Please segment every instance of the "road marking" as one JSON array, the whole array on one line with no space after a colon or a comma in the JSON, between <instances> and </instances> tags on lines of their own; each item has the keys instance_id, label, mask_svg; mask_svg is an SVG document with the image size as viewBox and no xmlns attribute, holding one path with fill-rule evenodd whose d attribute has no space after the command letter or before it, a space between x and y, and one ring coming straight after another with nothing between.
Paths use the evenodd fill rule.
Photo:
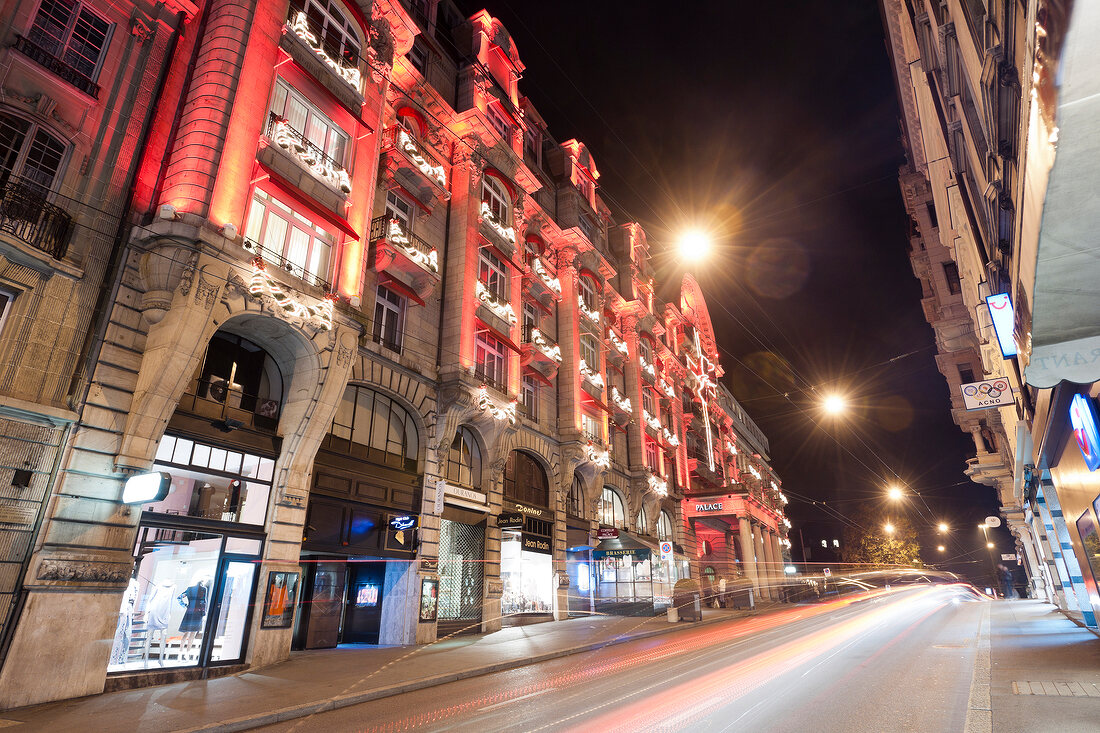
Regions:
<instances>
[{"instance_id":1,"label":"road marking","mask_svg":"<svg viewBox=\"0 0 1100 733\"><path fill-rule=\"evenodd\" d=\"M979 624L977 639L977 647L969 696L965 728L966 733L991 733L993 728L992 723L990 684L991 669L990 654L990 635L989 624L990 608L989 603L985 602Z\"/></svg>"},{"instance_id":2,"label":"road marking","mask_svg":"<svg viewBox=\"0 0 1100 733\"><path fill-rule=\"evenodd\" d=\"M1063 680L1046 680L1042 681L1016 681L1012 683L1013 693L1020 695L1051 696L1080 697L1100 697L1100 686L1092 682L1086 682Z\"/></svg>"},{"instance_id":3,"label":"road marking","mask_svg":"<svg viewBox=\"0 0 1100 733\"><path fill-rule=\"evenodd\" d=\"M558 689L555 687L548 688L529 693L524 695L480 708L481 711L488 711L500 707L525 699L546 693Z\"/></svg>"}]
</instances>

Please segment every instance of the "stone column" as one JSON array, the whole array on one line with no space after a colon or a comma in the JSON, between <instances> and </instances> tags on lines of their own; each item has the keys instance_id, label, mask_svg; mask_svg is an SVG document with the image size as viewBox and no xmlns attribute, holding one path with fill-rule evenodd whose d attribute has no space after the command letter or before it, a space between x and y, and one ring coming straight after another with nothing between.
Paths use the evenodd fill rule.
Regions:
<instances>
[{"instance_id":1,"label":"stone column","mask_svg":"<svg viewBox=\"0 0 1100 733\"><path fill-rule=\"evenodd\" d=\"M782 599L782 595L778 590L783 587L785 580L784 564L782 550L780 546L778 533L774 531L769 531L770 546L772 551L774 574L777 584L777 597Z\"/></svg>"},{"instance_id":2,"label":"stone column","mask_svg":"<svg viewBox=\"0 0 1100 733\"><path fill-rule=\"evenodd\" d=\"M743 516L738 517L739 529L738 533L742 557L742 562L746 576L753 584L757 599L760 595L760 588L750 522L748 517Z\"/></svg>"},{"instance_id":3,"label":"stone column","mask_svg":"<svg viewBox=\"0 0 1100 733\"><path fill-rule=\"evenodd\" d=\"M756 525L754 532L755 553L757 560L757 574L759 581L759 594L761 598L772 599L772 592L770 574L770 564L764 546L763 529L760 525Z\"/></svg>"},{"instance_id":4,"label":"stone column","mask_svg":"<svg viewBox=\"0 0 1100 733\"><path fill-rule=\"evenodd\" d=\"M769 528L762 527L761 531L765 554L767 561L767 575L769 582L770 595L773 600L779 600L779 595L778 591L779 585L779 580L778 559L775 551L774 534Z\"/></svg>"}]
</instances>

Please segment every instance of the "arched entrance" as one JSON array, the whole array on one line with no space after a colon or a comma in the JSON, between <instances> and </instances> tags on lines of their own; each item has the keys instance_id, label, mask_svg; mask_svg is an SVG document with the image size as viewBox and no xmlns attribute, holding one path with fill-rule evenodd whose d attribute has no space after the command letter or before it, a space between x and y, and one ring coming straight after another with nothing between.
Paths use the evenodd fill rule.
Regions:
<instances>
[{"instance_id":1,"label":"arched entrance","mask_svg":"<svg viewBox=\"0 0 1100 733\"><path fill-rule=\"evenodd\" d=\"M550 499L549 482L546 470L535 456L524 451L514 450L508 456L504 473L504 504L498 525L501 529L501 558L500 569L502 585L501 611L503 625L518 625L553 620L555 587L552 557L554 514L549 508Z\"/></svg>"}]
</instances>

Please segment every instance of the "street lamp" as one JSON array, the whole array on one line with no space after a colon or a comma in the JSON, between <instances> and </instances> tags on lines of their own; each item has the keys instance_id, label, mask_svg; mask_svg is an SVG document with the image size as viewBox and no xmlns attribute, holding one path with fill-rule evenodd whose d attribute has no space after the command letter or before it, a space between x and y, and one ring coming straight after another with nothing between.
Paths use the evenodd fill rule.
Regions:
<instances>
[{"instance_id":1,"label":"street lamp","mask_svg":"<svg viewBox=\"0 0 1100 733\"><path fill-rule=\"evenodd\" d=\"M938 531L942 534L948 532L949 528L947 524L941 521L938 525Z\"/></svg>"},{"instance_id":2,"label":"street lamp","mask_svg":"<svg viewBox=\"0 0 1100 733\"><path fill-rule=\"evenodd\" d=\"M986 545L988 549L993 549L994 547L994 543L990 542L987 542Z\"/></svg>"},{"instance_id":3,"label":"street lamp","mask_svg":"<svg viewBox=\"0 0 1100 733\"><path fill-rule=\"evenodd\" d=\"M823 407L826 413L832 415L839 415L845 412L847 407L845 399L839 395L834 393L826 396L823 402Z\"/></svg>"},{"instance_id":4,"label":"street lamp","mask_svg":"<svg viewBox=\"0 0 1100 733\"><path fill-rule=\"evenodd\" d=\"M938 545L937 548L938 551L942 553L943 552L945 552L945 546L943 545Z\"/></svg>"},{"instance_id":5,"label":"street lamp","mask_svg":"<svg viewBox=\"0 0 1100 733\"><path fill-rule=\"evenodd\" d=\"M692 261L697 261L705 257L709 251L711 246L711 241L709 236L700 230L687 230L680 235L679 242L679 251L682 258Z\"/></svg>"},{"instance_id":6,"label":"street lamp","mask_svg":"<svg viewBox=\"0 0 1100 733\"><path fill-rule=\"evenodd\" d=\"M892 535L895 531L895 526L891 523L887 522L884 526L884 530L888 535Z\"/></svg>"},{"instance_id":7,"label":"street lamp","mask_svg":"<svg viewBox=\"0 0 1100 733\"><path fill-rule=\"evenodd\" d=\"M986 540L987 551L989 555L991 571L993 582L994 596L996 596L996 590L998 583L998 577L997 570L993 555L992 548L994 547L994 543L989 541L988 536L988 525L984 522L978 525L983 532L983 535Z\"/></svg>"},{"instance_id":8,"label":"street lamp","mask_svg":"<svg viewBox=\"0 0 1100 733\"><path fill-rule=\"evenodd\" d=\"M891 486L888 490L887 494L890 499L896 501L900 501L903 497L903 493L902 489L896 486Z\"/></svg>"}]
</instances>

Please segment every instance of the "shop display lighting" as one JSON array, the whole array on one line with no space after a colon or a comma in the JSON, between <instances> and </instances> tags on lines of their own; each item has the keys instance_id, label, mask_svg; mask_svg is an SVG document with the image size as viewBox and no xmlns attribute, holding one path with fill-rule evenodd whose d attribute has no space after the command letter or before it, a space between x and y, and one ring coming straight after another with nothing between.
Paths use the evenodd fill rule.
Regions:
<instances>
[{"instance_id":1,"label":"shop display lighting","mask_svg":"<svg viewBox=\"0 0 1100 733\"><path fill-rule=\"evenodd\" d=\"M536 257L532 259L532 269L539 277L544 284L551 290L561 296L562 288L559 279L551 277L539 258Z\"/></svg>"},{"instance_id":2,"label":"shop display lighting","mask_svg":"<svg viewBox=\"0 0 1100 733\"><path fill-rule=\"evenodd\" d=\"M262 262L254 262L250 280L249 291L252 296L259 298L265 296L271 297L287 316L304 319L313 323L323 330L332 330L333 300L326 298L314 305L306 305L293 297L266 274Z\"/></svg>"},{"instance_id":3,"label":"shop display lighting","mask_svg":"<svg viewBox=\"0 0 1100 733\"><path fill-rule=\"evenodd\" d=\"M479 280L476 284L476 295L479 301L483 304L493 313L513 326L516 325L518 319L510 303L502 303L496 300L491 292L486 285Z\"/></svg>"},{"instance_id":4,"label":"shop display lighting","mask_svg":"<svg viewBox=\"0 0 1100 733\"><path fill-rule=\"evenodd\" d=\"M483 201L480 209L481 220L487 222L492 230L500 236L514 245L516 240L514 228L503 226L493 215L487 202Z\"/></svg>"},{"instance_id":5,"label":"shop display lighting","mask_svg":"<svg viewBox=\"0 0 1100 733\"><path fill-rule=\"evenodd\" d=\"M290 152L316 176L325 180L347 195L352 189L348 173L311 144L282 117L274 121L271 138L276 145Z\"/></svg>"},{"instance_id":6,"label":"shop display lighting","mask_svg":"<svg viewBox=\"0 0 1100 733\"><path fill-rule=\"evenodd\" d=\"M398 130L398 145L419 169L428 177L436 181L441 187L446 188L447 184L445 170L442 165L434 166L421 154L413 138L405 130Z\"/></svg>"},{"instance_id":7,"label":"shop display lighting","mask_svg":"<svg viewBox=\"0 0 1100 733\"><path fill-rule=\"evenodd\" d=\"M518 400L514 400L503 406L496 404L488 394L487 387L483 385L479 388L476 406L479 410L488 412L494 418L501 421L507 420L512 424L516 424L517 416Z\"/></svg>"},{"instance_id":8,"label":"shop display lighting","mask_svg":"<svg viewBox=\"0 0 1100 733\"><path fill-rule=\"evenodd\" d=\"M306 13L299 12L291 25L291 30L311 48L325 64L331 68L360 94L362 93L362 81L359 69L355 67L347 66L339 61L332 58L325 52L319 40L310 30Z\"/></svg>"},{"instance_id":9,"label":"shop display lighting","mask_svg":"<svg viewBox=\"0 0 1100 733\"><path fill-rule=\"evenodd\" d=\"M400 222L396 219L391 219L388 225L387 238L390 242L399 245L409 257L434 273L438 272L438 266L437 251L433 248L430 253L426 254L415 247L401 229Z\"/></svg>"}]
</instances>

